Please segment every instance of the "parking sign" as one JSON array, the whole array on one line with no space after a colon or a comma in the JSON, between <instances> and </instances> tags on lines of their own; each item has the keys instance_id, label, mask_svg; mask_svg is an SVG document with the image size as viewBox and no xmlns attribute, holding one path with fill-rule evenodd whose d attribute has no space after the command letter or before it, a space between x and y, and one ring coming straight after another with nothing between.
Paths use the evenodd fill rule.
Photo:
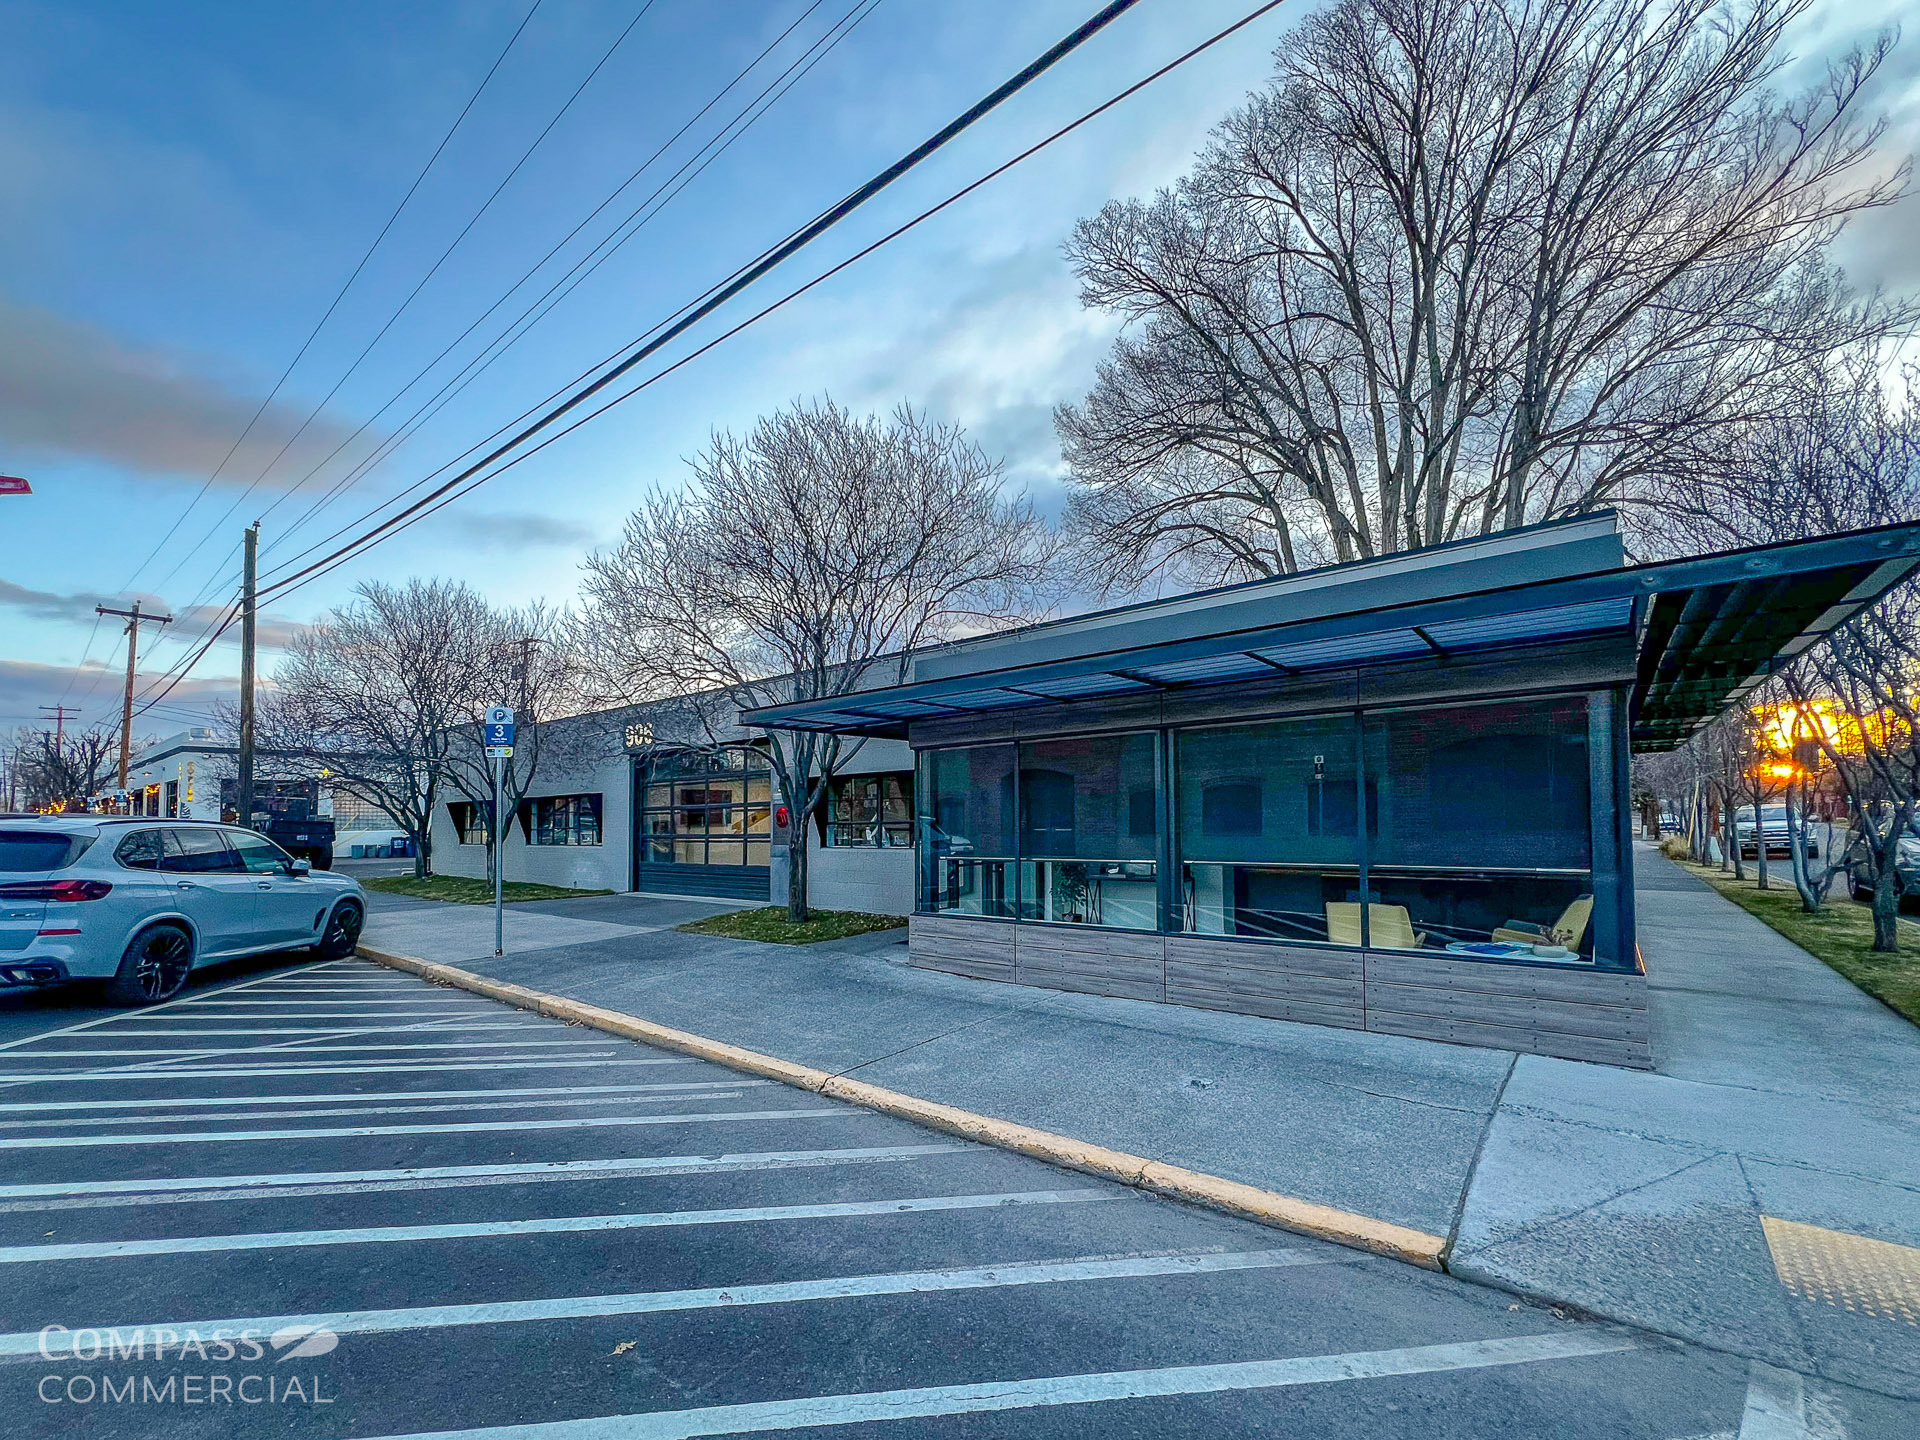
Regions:
<instances>
[{"instance_id":1,"label":"parking sign","mask_svg":"<svg viewBox=\"0 0 1920 1440\"><path fill-rule=\"evenodd\" d=\"M513 709L505 706L493 706L486 709L484 723L484 745L490 748L513 746L515 737L515 719Z\"/></svg>"}]
</instances>

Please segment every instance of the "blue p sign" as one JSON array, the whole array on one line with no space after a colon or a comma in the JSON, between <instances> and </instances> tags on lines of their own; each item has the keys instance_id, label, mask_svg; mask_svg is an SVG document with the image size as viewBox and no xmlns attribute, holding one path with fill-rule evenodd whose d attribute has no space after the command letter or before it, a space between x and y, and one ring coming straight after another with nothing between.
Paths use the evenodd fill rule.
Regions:
<instances>
[{"instance_id":1,"label":"blue p sign","mask_svg":"<svg viewBox=\"0 0 1920 1440\"><path fill-rule=\"evenodd\" d=\"M494 706L486 710L483 728L486 747L511 747L514 743L515 721L514 712L510 707Z\"/></svg>"}]
</instances>

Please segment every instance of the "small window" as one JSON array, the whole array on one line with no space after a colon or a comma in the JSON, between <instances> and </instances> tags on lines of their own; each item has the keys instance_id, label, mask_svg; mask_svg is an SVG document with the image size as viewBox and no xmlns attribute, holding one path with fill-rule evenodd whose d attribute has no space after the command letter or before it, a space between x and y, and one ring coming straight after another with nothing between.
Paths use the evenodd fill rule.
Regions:
<instances>
[{"instance_id":1,"label":"small window","mask_svg":"<svg viewBox=\"0 0 1920 1440\"><path fill-rule=\"evenodd\" d=\"M163 850L163 832L157 829L135 830L122 838L115 851L115 858L122 867L140 870L157 870L162 868Z\"/></svg>"},{"instance_id":2,"label":"small window","mask_svg":"<svg viewBox=\"0 0 1920 1440\"><path fill-rule=\"evenodd\" d=\"M537 798L523 801L520 810L520 822L528 843L542 846L597 845L601 843L601 796L597 794ZM732 812L717 812L713 826L716 830L726 828L724 817Z\"/></svg>"},{"instance_id":3,"label":"small window","mask_svg":"<svg viewBox=\"0 0 1920 1440\"><path fill-rule=\"evenodd\" d=\"M832 847L885 848L908 848L912 845L911 774L841 778L834 781L827 805L826 843Z\"/></svg>"},{"instance_id":4,"label":"small window","mask_svg":"<svg viewBox=\"0 0 1920 1440\"><path fill-rule=\"evenodd\" d=\"M289 873L292 857L266 837L253 833L233 832L228 836L243 868L248 872L258 874Z\"/></svg>"},{"instance_id":5,"label":"small window","mask_svg":"<svg viewBox=\"0 0 1920 1440\"><path fill-rule=\"evenodd\" d=\"M457 833L459 843L463 845L485 845L486 839L483 813L478 805L468 802L456 802L448 805L450 819Z\"/></svg>"},{"instance_id":6,"label":"small window","mask_svg":"<svg viewBox=\"0 0 1920 1440\"><path fill-rule=\"evenodd\" d=\"M242 869L238 856L230 849L222 832L213 829L182 828L166 831L166 849L159 867L162 871L182 873L241 873Z\"/></svg>"}]
</instances>

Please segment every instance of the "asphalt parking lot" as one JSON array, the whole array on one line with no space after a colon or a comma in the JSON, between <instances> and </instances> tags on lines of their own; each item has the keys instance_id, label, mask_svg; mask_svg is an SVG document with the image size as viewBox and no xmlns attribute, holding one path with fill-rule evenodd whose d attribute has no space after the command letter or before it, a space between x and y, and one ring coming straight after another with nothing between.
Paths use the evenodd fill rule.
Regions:
<instances>
[{"instance_id":1,"label":"asphalt parking lot","mask_svg":"<svg viewBox=\"0 0 1920 1440\"><path fill-rule=\"evenodd\" d=\"M1647 1437L1912 1436L1916 1411L1889 1400L1522 1304L1501 1293L1172 1203L706 1064L545 1020L356 961L243 970L151 1011L105 1012L0 998L0 1405L9 1435L386 1437L431 1434L573 1440L768 1432L935 1436Z\"/></svg>"}]
</instances>

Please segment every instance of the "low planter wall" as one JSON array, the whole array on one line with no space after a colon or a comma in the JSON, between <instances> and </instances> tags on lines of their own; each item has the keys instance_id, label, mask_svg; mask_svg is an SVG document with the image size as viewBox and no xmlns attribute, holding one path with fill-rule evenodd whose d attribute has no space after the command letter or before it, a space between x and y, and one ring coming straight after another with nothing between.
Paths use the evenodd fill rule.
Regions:
<instances>
[{"instance_id":1,"label":"low planter wall","mask_svg":"<svg viewBox=\"0 0 1920 1440\"><path fill-rule=\"evenodd\" d=\"M909 922L909 961L916 966L988 980L1143 1000L1646 1069L1653 1068L1645 975L1570 968L1451 959L1396 952L1261 943L1189 934L1150 934L945 916L914 915Z\"/></svg>"}]
</instances>

